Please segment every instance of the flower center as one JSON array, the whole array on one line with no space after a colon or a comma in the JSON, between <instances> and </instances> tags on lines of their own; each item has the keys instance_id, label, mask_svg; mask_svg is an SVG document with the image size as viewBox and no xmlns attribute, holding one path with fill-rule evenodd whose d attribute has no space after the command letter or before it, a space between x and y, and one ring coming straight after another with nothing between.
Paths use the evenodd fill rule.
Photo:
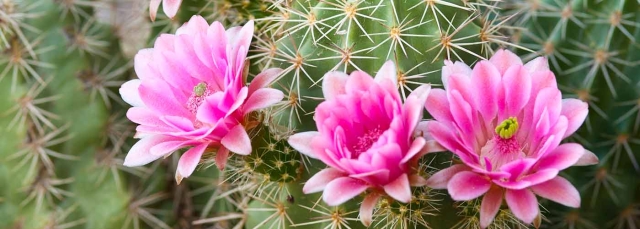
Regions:
<instances>
[{"instance_id":1,"label":"flower center","mask_svg":"<svg viewBox=\"0 0 640 229\"><path fill-rule=\"evenodd\" d=\"M519 126L516 118L514 117L510 117L498 125L495 130L496 134L502 139L509 139L513 137L517 131Z\"/></svg>"},{"instance_id":2,"label":"flower center","mask_svg":"<svg viewBox=\"0 0 640 229\"><path fill-rule=\"evenodd\" d=\"M208 85L204 82L200 82L193 88L193 92L191 96L189 98L187 102L187 107L190 112L194 114L196 113L199 107L204 101L204 99L208 96L212 94L212 92L208 87Z\"/></svg>"},{"instance_id":3,"label":"flower center","mask_svg":"<svg viewBox=\"0 0 640 229\"><path fill-rule=\"evenodd\" d=\"M486 145L481 148L480 156L485 159L481 159L481 164L487 168L487 170L494 170L499 168L503 165L517 159L525 157L525 154L523 153L519 143L514 136L517 132L519 126L516 117L511 117L501 122L496 128L495 130L496 136L487 142ZM491 164L490 166L485 163L486 158Z\"/></svg>"},{"instance_id":4,"label":"flower center","mask_svg":"<svg viewBox=\"0 0 640 229\"><path fill-rule=\"evenodd\" d=\"M376 142L383 131L378 127L368 131L363 135L358 137L357 142L357 143L354 148L356 155L358 155L361 153L366 151Z\"/></svg>"}]
</instances>

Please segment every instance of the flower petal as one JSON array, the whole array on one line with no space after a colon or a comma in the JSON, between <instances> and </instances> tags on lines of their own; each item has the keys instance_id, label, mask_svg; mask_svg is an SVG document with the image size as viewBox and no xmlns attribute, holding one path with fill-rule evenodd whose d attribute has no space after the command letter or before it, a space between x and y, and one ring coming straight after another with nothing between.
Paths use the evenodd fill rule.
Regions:
<instances>
[{"instance_id":1,"label":"flower petal","mask_svg":"<svg viewBox=\"0 0 640 229\"><path fill-rule=\"evenodd\" d=\"M494 64L499 71L500 73L504 75L505 73L511 66L518 65L522 66L523 64L520 58L512 52L508 50L500 49L491 57L489 61Z\"/></svg>"},{"instance_id":2,"label":"flower petal","mask_svg":"<svg viewBox=\"0 0 640 229\"><path fill-rule=\"evenodd\" d=\"M453 176L448 183L447 186L448 191L453 200L458 201L465 201L469 200L474 199L484 194L489 190L491 186L491 182L487 179L476 173L468 171L462 171Z\"/></svg>"},{"instance_id":3,"label":"flower petal","mask_svg":"<svg viewBox=\"0 0 640 229\"><path fill-rule=\"evenodd\" d=\"M377 73L374 79L379 84L381 84L381 82L386 80L393 83L393 87L397 89L397 77L396 66L394 62L389 60L390 61L386 61Z\"/></svg>"},{"instance_id":4,"label":"flower petal","mask_svg":"<svg viewBox=\"0 0 640 229\"><path fill-rule=\"evenodd\" d=\"M504 74L503 78L504 96L501 98L505 101L500 101L504 106L500 113L500 118L505 119L509 117L517 117L522 108L526 105L530 98L531 94L532 81L530 75L522 65L516 65L509 68Z\"/></svg>"},{"instance_id":5,"label":"flower petal","mask_svg":"<svg viewBox=\"0 0 640 229\"><path fill-rule=\"evenodd\" d=\"M374 192L366 196L362 203L361 204L360 211L359 211L361 222L362 222L364 226L368 227L371 225L372 221L373 210L375 209L377 203L381 196L377 193Z\"/></svg>"},{"instance_id":6,"label":"flower petal","mask_svg":"<svg viewBox=\"0 0 640 229\"><path fill-rule=\"evenodd\" d=\"M494 65L487 61L478 62L473 69L471 80L471 84L474 85L472 94L475 99L475 104L477 104L477 108L484 118L485 122L489 122L495 118L498 110L498 104L497 102L499 90L502 89L500 72L498 70Z\"/></svg>"},{"instance_id":7,"label":"flower petal","mask_svg":"<svg viewBox=\"0 0 640 229\"><path fill-rule=\"evenodd\" d=\"M410 161L415 157L420 154L419 153L423 151L424 147L426 144L426 140L423 138L416 138L411 145L407 153L401 161L402 162L399 163L404 164Z\"/></svg>"},{"instance_id":8,"label":"flower petal","mask_svg":"<svg viewBox=\"0 0 640 229\"><path fill-rule=\"evenodd\" d=\"M226 165L229 155L230 152L229 151L226 147L220 146L216 154L215 160L216 166L220 171L223 171Z\"/></svg>"},{"instance_id":9,"label":"flower petal","mask_svg":"<svg viewBox=\"0 0 640 229\"><path fill-rule=\"evenodd\" d=\"M449 167L439 171L436 173L430 176L427 180L427 186L434 189L443 189L447 188L447 185L450 179L455 175L460 172L464 171L468 171L469 169L468 167L462 164L456 164Z\"/></svg>"},{"instance_id":10,"label":"flower petal","mask_svg":"<svg viewBox=\"0 0 640 229\"><path fill-rule=\"evenodd\" d=\"M582 156L573 166L583 166L594 165L599 163L599 161L598 157L594 153L590 151L585 149L584 153Z\"/></svg>"},{"instance_id":11,"label":"flower petal","mask_svg":"<svg viewBox=\"0 0 640 229\"><path fill-rule=\"evenodd\" d=\"M432 88L425 104L425 108L434 119L440 122L449 123L453 121L453 118L450 109L449 100L448 102L447 94L444 90L437 88Z\"/></svg>"},{"instance_id":12,"label":"flower petal","mask_svg":"<svg viewBox=\"0 0 640 229\"><path fill-rule=\"evenodd\" d=\"M268 107L282 100L284 96L283 92L279 90L270 88L262 88L257 90L248 98L243 106L243 111L245 114L253 111L263 109Z\"/></svg>"},{"instance_id":13,"label":"flower petal","mask_svg":"<svg viewBox=\"0 0 640 229\"><path fill-rule=\"evenodd\" d=\"M170 18L174 18L181 4L182 0L163 0L163 9L166 15Z\"/></svg>"},{"instance_id":14,"label":"flower petal","mask_svg":"<svg viewBox=\"0 0 640 229\"><path fill-rule=\"evenodd\" d=\"M162 0L150 0L149 11L150 16L151 20L151 21L155 21L157 12L159 7Z\"/></svg>"},{"instance_id":15,"label":"flower petal","mask_svg":"<svg viewBox=\"0 0 640 229\"><path fill-rule=\"evenodd\" d=\"M484 196L481 203L480 216L480 228L487 228L491 223L500 209L502 202L504 193L504 189L496 186L493 186Z\"/></svg>"},{"instance_id":16,"label":"flower petal","mask_svg":"<svg viewBox=\"0 0 640 229\"><path fill-rule=\"evenodd\" d=\"M249 86L249 94L251 94L257 90L261 88L265 88L270 86L277 77L281 74L283 70L278 68L271 68L269 69L263 70L263 71L254 77Z\"/></svg>"},{"instance_id":17,"label":"flower petal","mask_svg":"<svg viewBox=\"0 0 640 229\"><path fill-rule=\"evenodd\" d=\"M336 169L332 168L325 168L314 175L307 181L303 187L303 193L308 194L322 191L330 182L338 178L346 176L346 174Z\"/></svg>"},{"instance_id":18,"label":"flower petal","mask_svg":"<svg viewBox=\"0 0 640 229\"><path fill-rule=\"evenodd\" d=\"M325 74L323 80L322 89L325 100L331 100L337 96L346 93L346 86L349 76L342 72L335 71Z\"/></svg>"},{"instance_id":19,"label":"flower petal","mask_svg":"<svg viewBox=\"0 0 640 229\"><path fill-rule=\"evenodd\" d=\"M562 108L561 115L565 116L568 120L568 127L563 137L563 139L573 134L584 122L588 114L588 104L580 100L576 99L562 99Z\"/></svg>"},{"instance_id":20,"label":"flower petal","mask_svg":"<svg viewBox=\"0 0 640 229\"><path fill-rule=\"evenodd\" d=\"M569 207L578 208L580 207L581 200L580 195L577 189L568 181L564 178L560 177L556 177L556 178L540 184L531 187L531 190L536 194L542 197L564 205Z\"/></svg>"},{"instance_id":21,"label":"flower petal","mask_svg":"<svg viewBox=\"0 0 640 229\"><path fill-rule=\"evenodd\" d=\"M575 164L584 154L585 150L580 144L572 143L566 143L559 146L552 151L545 155L541 157L537 164L539 169L543 169L552 168L558 170L563 170Z\"/></svg>"},{"instance_id":22,"label":"flower petal","mask_svg":"<svg viewBox=\"0 0 640 229\"><path fill-rule=\"evenodd\" d=\"M159 155L151 154L150 149L154 146L167 141L175 140L175 138L161 135L151 135L141 139L135 144L132 147L125 158L123 165L128 167L141 166L149 163L157 159L162 157L164 155Z\"/></svg>"},{"instance_id":23,"label":"flower petal","mask_svg":"<svg viewBox=\"0 0 640 229\"><path fill-rule=\"evenodd\" d=\"M250 139L246 131L242 125L238 124L227 133L221 140L221 144L232 152L237 154L246 155L250 155L252 148Z\"/></svg>"},{"instance_id":24,"label":"flower petal","mask_svg":"<svg viewBox=\"0 0 640 229\"><path fill-rule=\"evenodd\" d=\"M525 69L526 69L530 72L537 72L542 71L549 70L549 67L547 59L544 57L538 57L534 59L525 64Z\"/></svg>"},{"instance_id":25,"label":"flower petal","mask_svg":"<svg viewBox=\"0 0 640 229\"><path fill-rule=\"evenodd\" d=\"M139 94L138 89L141 83L141 80L137 79L133 79L124 83L119 90L119 92L123 100L132 106L137 107L144 106L144 104L141 99Z\"/></svg>"},{"instance_id":26,"label":"flower petal","mask_svg":"<svg viewBox=\"0 0 640 229\"><path fill-rule=\"evenodd\" d=\"M304 132L295 134L289 137L288 140L289 145L299 152L303 154L312 158L317 159L317 157L315 154L314 150L311 145L312 145L311 142L313 138L320 135L320 133L316 131L307 131L309 132Z\"/></svg>"},{"instance_id":27,"label":"flower petal","mask_svg":"<svg viewBox=\"0 0 640 229\"><path fill-rule=\"evenodd\" d=\"M400 176L395 180L388 184L383 187L386 193L393 198L399 201L404 203L408 203L411 199L411 193L409 180L407 174L405 173Z\"/></svg>"},{"instance_id":28,"label":"flower petal","mask_svg":"<svg viewBox=\"0 0 640 229\"><path fill-rule=\"evenodd\" d=\"M180 157L177 168L176 175L176 180L179 185L181 180L190 176L195 170L204 152L208 145L208 143L204 143L191 148L188 150Z\"/></svg>"},{"instance_id":29,"label":"flower petal","mask_svg":"<svg viewBox=\"0 0 640 229\"><path fill-rule=\"evenodd\" d=\"M341 177L334 180L328 183L324 190L323 195L323 200L330 206L336 206L341 204L349 200L365 191L369 187L366 183L360 180L354 178L346 177Z\"/></svg>"},{"instance_id":30,"label":"flower petal","mask_svg":"<svg viewBox=\"0 0 640 229\"><path fill-rule=\"evenodd\" d=\"M512 212L517 218L521 220L526 224L531 224L537 216L539 212L538 204L537 200L535 196L532 192L527 189L517 190L513 190L507 189L505 197L507 204Z\"/></svg>"}]
</instances>

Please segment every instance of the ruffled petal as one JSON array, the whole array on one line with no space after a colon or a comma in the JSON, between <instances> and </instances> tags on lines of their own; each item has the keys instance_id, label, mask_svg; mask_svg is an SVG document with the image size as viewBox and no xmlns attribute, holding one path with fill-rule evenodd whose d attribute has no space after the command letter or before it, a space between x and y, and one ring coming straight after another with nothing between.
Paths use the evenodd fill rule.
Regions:
<instances>
[{"instance_id":1,"label":"ruffled petal","mask_svg":"<svg viewBox=\"0 0 640 229\"><path fill-rule=\"evenodd\" d=\"M320 133L316 131L307 131L309 132L304 132L295 134L289 137L288 140L289 145L299 152L303 154L312 158L317 159L317 156L316 156L313 148L311 143L313 138L320 135Z\"/></svg>"},{"instance_id":2,"label":"ruffled petal","mask_svg":"<svg viewBox=\"0 0 640 229\"><path fill-rule=\"evenodd\" d=\"M531 190L536 194L542 197L564 205L569 207L578 208L580 207L581 200L580 195L578 191L570 182L565 179L561 177L556 177L556 178L540 184L531 187Z\"/></svg>"},{"instance_id":3,"label":"ruffled petal","mask_svg":"<svg viewBox=\"0 0 640 229\"><path fill-rule=\"evenodd\" d=\"M467 171L462 171L453 176L450 180L447 185L447 189L453 200L460 201L465 201L469 200L474 199L484 194L489 190L491 186L491 182L487 179L476 173Z\"/></svg>"},{"instance_id":4,"label":"ruffled petal","mask_svg":"<svg viewBox=\"0 0 640 229\"><path fill-rule=\"evenodd\" d=\"M447 188L447 185L450 179L455 175L460 172L464 171L468 171L469 169L468 167L462 164L457 164L441 170L437 172L431 176L427 179L427 186L434 189L443 189Z\"/></svg>"},{"instance_id":5,"label":"ruffled petal","mask_svg":"<svg viewBox=\"0 0 640 229\"><path fill-rule=\"evenodd\" d=\"M334 99L337 95L346 94L346 86L349 76L342 72L334 71L326 74L323 79L322 89L325 100L330 100Z\"/></svg>"},{"instance_id":6,"label":"ruffled petal","mask_svg":"<svg viewBox=\"0 0 640 229\"><path fill-rule=\"evenodd\" d=\"M191 148L188 150L181 156L177 167L176 176L176 180L179 185L182 179L190 176L195 170L204 152L208 145L208 143L204 143Z\"/></svg>"},{"instance_id":7,"label":"ruffled petal","mask_svg":"<svg viewBox=\"0 0 640 229\"><path fill-rule=\"evenodd\" d=\"M157 159L162 157L163 155L150 154L150 149L154 146L164 142L169 141L175 140L175 138L161 135L152 135L143 138L138 141L129 151L124 161L123 165L128 167L141 166L149 163Z\"/></svg>"},{"instance_id":8,"label":"ruffled petal","mask_svg":"<svg viewBox=\"0 0 640 229\"><path fill-rule=\"evenodd\" d=\"M124 83L119 90L119 92L123 100L132 106L137 107L145 106L139 94L138 89L141 84L141 80L137 79L133 79L135 80L131 80Z\"/></svg>"},{"instance_id":9,"label":"ruffled petal","mask_svg":"<svg viewBox=\"0 0 640 229\"><path fill-rule=\"evenodd\" d=\"M346 174L336 169L332 168L325 168L314 175L307 181L303 187L303 193L308 194L322 191L332 181L338 178L347 176Z\"/></svg>"},{"instance_id":10,"label":"ruffled petal","mask_svg":"<svg viewBox=\"0 0 640 229\"><path fill-rule=\"evenodd\" d=\"M588 114L588 104L580 100L574 99L563 99L562 102L562 108L561 115L565 116L568 120L568 127L563 137L563 139L573 134L584 122Z\"/></svg>"},{"instance_id":11,"label":"ruffled petal","mask_svg":"<svg viewBox=\"0 0 640 229\"><path fill-rule=\"evenodd\" d=\"M411 192L409 180L407 174L405 173L400 176L395 180L388 184L383 187L386 193L393 198L399 201L404 203L408 203L411 199Z\"/></svg>"},{"instance_id":12,"label":"ruffled petal","mask_svg":"<svg viewBox=\"0 0 640 229\"><path fill-rule=\"evenodd\" d=\"M346 177L341 177L334 180L328 183L324 190L323 195L323 200L330 206L336 206L342 204L365 191L369 187L366 183L360 180L354 178Z\"/></svg>"},{"instance_id":13,"label":"ruffled petal","mask_svg":"<svg viewBox=\"0 0 640 229\"><path fill-rule=\"evenodd\" d=\"M491 223L500 209L502 202L504 193L504 189L494 186L485 194L483 198L481 203L480 214L480 228L487 228Z\"/></svg>"},{"instance_id":14,"label":"ruffled petal","mask_svg":"<svg viewBox=\"0 0 640 229\"><path fill-rule=\"evenodd\" d=\"M367 195L361 204L359 213L360 215L361 222L362 222L364 226L368 227L371 225L372 221L373 211L375 208L377 203L381 196L380 194L376 193L372 193L368 195Z\"/></svg>"},{"instance_id":15,"label":"ruffled petal","mask_svg":"<svg viewBox=\"0 0 640 229\"><path fill-rule=\"evenodd\" d=\"M246 155L250 155L252 148L250 139L246 131L242 125L239 124L234 127L221 139L221 143L224 147L237 154Z\"/></svg>"},{"instance_id":16,"label":"ruffled petal","mask_svg":"<svg viewBox=\"0 0 640 229\"><path fill-rule=\"evenodd\" d=\"M174 18L182 2L182 0L163 0L163 9L165 13L170 18Z\"/></svg>"},{"instance_id":17,"label":"ruffled petal","mask_svg":"<svg viewBox=\"0 0 640 229\"><path fill-rule=\"evenodd\" d=\"M532 192L527 189L517 190L511 190L507 189L505 197L507 204L512 212L517 218L521 220L526 224L531 224L537 216L539 212L538 204L537 200L535 196Z\"/></svg>"},{"instance_id":18,"label":"ruffled petal","mask_svg":"<svg viewBox=\"0 0 640 229\"><path fill-rule=\"evenodd\" d=\"M250 112L266 108L282 100L284 96L283 92L279 90L270 88L262 88L257 90L248 98L243 106L243 112L246 114Z\"/></svg>"},{"instance_id":19,"label":"ruffled petal","mask_svg":"<svg viewBox=\"0 0 640 229\"><path fill-rule=\"evenodd\" d=\"M552 151L545 155L541 157L537 164L539 169L543 169L552 168L558 170L563 170L575 164L582 157L586 150L579 144L573 143L566 143L559 146Z\"/></svg>"},{"instance_id":20,"label":"ruffled petal","mask_svg":"<svg viewBox=\"0 0 640 229\"><path fill-rule=\"evenodd\" d=\"M512 52L508 50L500 49L491 57L489 61L494 64L499 71L500 73L504 75L508 68L515 65L519 65L522 66L523 64L520 58Z\"/></svg>"}]
</instances>

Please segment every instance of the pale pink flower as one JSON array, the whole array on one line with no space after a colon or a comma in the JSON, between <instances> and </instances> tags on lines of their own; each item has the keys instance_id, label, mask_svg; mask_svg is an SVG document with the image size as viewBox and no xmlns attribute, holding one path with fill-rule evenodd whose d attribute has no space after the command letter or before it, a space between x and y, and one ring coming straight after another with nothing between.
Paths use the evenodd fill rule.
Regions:
<instances>
[{"instance_id":1,"label":"pale pink flower","mask_svg":"<svg viewBox=\"0 0 640 229\"><path fill-rule=\"evenodd\" d=\"M323 199L329 205L333 206L341 204L362 193L366 190L370 191L361 206L360 214L362 222L368 226L371 222L373 208L380 196L384 194L404 203L411 201L410 185L423 185L426 181L416 174L414 168L417 162L417 158L428 151L429 142L419 135L417 129L423 113L423 106L429 94L430 86L425 84L413 91L403 104L397 88L397 74L394 63L390 61L385 63L374 78L362 71L354 71L350 76L340 72L329 72L324 77L322 87L325 100L315 110L315 120L318 131L301 132L292 136L287 140L293 148L310 157L320 160L330 167L319 172L307 181L303 188L303 193L311 193L323 191Z\"/></svg>"},{"instance_id":2,"label":"pale pink flower","mask_svg":"<svg viewBox=\"0 0 640 229\"><path fill-rule=\"evenodd\" d=\"M253 22L248 22L244 27L236 27L225 30L218 21L210 25L201 16L194 16L174 34L163 34L157 39L153 48L142 50L135 56L135 70L139 78L126 82L120 89L120 93L125 101L134 106L127 111L127 118L138 124L136 138L141 138L131 149L125 159L124 166L140 166L170 154L180 148L191 147L180 158L176 173L177 181L192 174L206 148L217 150L216 163L219 168L224 167L230 151L242 155L251 154L251 143L245 127L251 125L244 119L248 113L267 107L281 100L284 96L281 91L267 87L281 71L280 69L269 69L256 76L250 85L246 85L244 77L245 62L253 33Z\"/></svg>"},{"instance_id":3,"label":"pale pink flower","mask_svg":"<svg viewBox=\"0 0 640 229\"><path fill-rule=\"evenodd\" d=\"M150 17L152 21L155 21L157 12L159 8L161 2L162 2L164 13L170 18L174 18L182 2L182 0L150 0L149 11Z\"/></svg>"},{"instance_id":4,"label":"pale pink flower","mask_svg":"<svg viewBox=\"0 0 640 229\"><path fill-rule=\"evenodd\" d=\"M482 228L487 228L500 208L503 198L516 217L526 223L531 223L539 214L537 195L570 207L580 207L580 197L578 191L564 178L557 176L559 171L574 165L586 165L598 163L597 157L577 143L560 144L561 140L574 133L584 121L588 112L588 104L576 99L563 99L557 87L554 74L549 69L545 58L537 58L524 65L518 57L509 51L500 50L490 60L477 63L473 70L463 63L447 61L442 70L442 79L445 89L433 89L426 103L426 108L435 120L427 123L428 131L436 141L459 157L463 164L457 164L438 172L428 179L427 185L433 188L442 189L446 188L453 199L457 201L471 200L484 195L480 211L480 223Z\"/></svg>"}]
</instances>

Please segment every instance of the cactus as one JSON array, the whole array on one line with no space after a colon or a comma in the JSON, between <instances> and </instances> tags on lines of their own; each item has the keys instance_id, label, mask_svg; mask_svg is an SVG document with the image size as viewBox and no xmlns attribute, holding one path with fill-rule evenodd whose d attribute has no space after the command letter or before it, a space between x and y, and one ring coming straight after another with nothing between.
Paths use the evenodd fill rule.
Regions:
<instances>
[{"instance_id":1,"label":"cactus","mask_svg":"<svg viewBox=\"0 0 640 229\"><path fill-rule=\"evenodd\" d=\"M636 53L640 47L635 38L639 36L638 2L619 0L508 0L504 1L462 0L275 0L241 1L224 0L184 1L173 20L160 11L153 22L149 18L147 1L127 0L0 0L0 110L7 111L0 114L0 184L0 228L365 228L359 221L358 209L364 195L336 207L326 205L318 194L304 195L301 190L304 183L325 165L295 151L285 140L292 134L316 129L312 112L322 100L322 76L332 70L348 72L360 70L373 74L389 59L397 66L398 89L404 97L421 84L440 86L440 72L446 59L462 61L470 65L493 54L497 48L512 48L526 58L547 56L563 90L588 103L591 111L586 125L570 139L582 143L602 159L598 168L573 168L564 172L582 192L583 209L569 209L550 202L541 203L548 211L532 225L522 225L506 207L500 211L490 228L518 228L545 225L559 225L570 228L632 228L638 220L640 184L632 178L639 172L637 147L640 122L636 71L640 60ZM284 70L273 87L285 92L285 100L273 107L251 114L249 121L257 127L250 130L253 151L249 156L233 155L223 171L216 170L214 153L206 153L194 175L176 185L173 175L183 150L145 167L130 168L122 165L126 154L134 143L135 128L126 117L127 107L116 91L121 84L136 77L132 59L138 50L150 47L161 33L172 33L193 15L202 15L208 22L219 21L227 28L255 20L256 26L250 57L249 79L268 68L276 67ZM404 204L384 196L375 207L371 228L479 228L479 201L453 202L446 193L425 187L413 187L411 203ZM424 179L458 159L446 155L428 155L420 159L417 170Z\"/></svg>"},{"instance_id":2,"label":"cactus","mask_svg":"<svg viewBox=\"0 0 640 229\"><path fill-rule=\"evenodd\" d=\"M640 184L634 177L640 172L638 164L638 127L640 123L638 117L638 75L640 60L637 54L639 30L638 9L639 5L637 1L592 1L585 0L561 1L541 1L511 1L502 3L501 7L507 12L524 11L511 24L522 28L513 32L511 41L536 52L531 53L521 52L524 57L544 56L548 58L553 71L557 74L558 83L564 92L589 103L590 111L585 126L573 136L573 140L580 142L587 148L597 154L601 161L597 168L567 169L566 174L581 192L583 200L582 209L567 209L554 204L545 204L550 211L548 224L574 228L637 228L638 215L631 212L638 207Z\"/></svg>"}]
</instances>

